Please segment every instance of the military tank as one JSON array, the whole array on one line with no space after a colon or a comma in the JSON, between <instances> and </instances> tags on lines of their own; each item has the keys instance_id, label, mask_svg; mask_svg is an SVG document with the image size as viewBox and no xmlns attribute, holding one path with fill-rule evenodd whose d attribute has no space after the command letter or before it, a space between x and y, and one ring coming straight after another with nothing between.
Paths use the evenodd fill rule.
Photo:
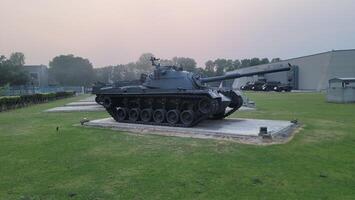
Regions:
<instances>
[{"instance_id":1,"label":"military tank","mask_svg":"<svg viewBox=\"0 0 355 200\"><path fill-rule=\"evenodd\" d=\"M243 104L243 100L240 92L232 89L223 87L215 88L207 86L206 83L226 80L249 76L286 71L291 69L287 67L243 74L235 73L212 77L202 77L198 74L185 71L180 67L174 66L161 66L157 59L152 56L151 61L153 66L155 66L155 70L148 75L142 74L139 82L135 81L129 82L118 82L113 85L106 85L100 84L93 87L93 94L97 94L95 100L98 104L103 105L109 114L118 122L157 125L166 126L189 127L193 126L206 119L222 119L228 116L240 108Z\"/></svg>"}]
</instances>

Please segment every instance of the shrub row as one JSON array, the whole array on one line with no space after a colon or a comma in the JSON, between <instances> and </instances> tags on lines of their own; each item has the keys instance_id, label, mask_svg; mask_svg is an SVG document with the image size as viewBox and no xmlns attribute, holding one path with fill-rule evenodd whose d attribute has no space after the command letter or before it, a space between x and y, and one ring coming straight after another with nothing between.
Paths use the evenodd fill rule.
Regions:
<instances>
[{"instance_id":1,"label":"shrub row","mask_svg":"<svg viewBox=\"0 0 355 200\"><path fill-rule=\"evenodd\" d=\"M18 96L0 97L0 112L8 110L13 109L24 107L29 105L34 104L42 103L50 101L64 98L71 97L75 95L75 92L56 92L58 93L53 93L37 94Z\"/></svg>"}]
</instances>

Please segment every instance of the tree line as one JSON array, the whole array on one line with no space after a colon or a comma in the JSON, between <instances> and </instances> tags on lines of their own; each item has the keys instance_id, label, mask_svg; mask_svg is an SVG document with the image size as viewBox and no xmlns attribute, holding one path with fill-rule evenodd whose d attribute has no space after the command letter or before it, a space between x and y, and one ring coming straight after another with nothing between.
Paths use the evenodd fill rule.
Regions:
<instances>
[{"instance_id":1,"label":"tree line","mask_svg":"<svg viewBox=\"0 0 355 200\"><path fill-rule=\"evenodd\" d=\"M113 66L109 66L95 69L96 75L97 80L104 83L117 81L134 80L139 79L141 74L147 74L153 71L155 69L150 60L150 59L155 56L151 53L143 53L136 62L132 62L127 64L121 64ZM179 57L174 57L171 59L161 59L159 63L163 66L169 65L171 66L175 65L183 68L184 70L192 72L198 71L197 64L195 60L191 58Z\"/></svg>"},{"instance_id":2,"label":"tree line","mask_svg":"<svg viewBox=\"0 0 355 200\"><path fill-rule=\"evenodd\" d=\"M11 54L9 58L5 58L7 57L3 55L0 55L0 86L9 85L22 85L26 84L29 80L29 76L28 75L24 69L23 66L25 63L25 57L23 53L19 52L16 52Z\"/></svg>"},{"instance_id":3,"label":"tree line","mask_svg":"<svg viewBox=\"0 0 355 200\"><path fill-rule=\"evenodd\" d=\"M170 59L161 59L160 62L162 66L167 65L174 65L182 68L187 71L201 74L203 76L215 76L224 74L226 72L246 67L254 66L262 64L265 64L282 61L280 58L272 58L270 62L268 58L256 58L236 60L219 58L215 60L208 60L205 64L205 68L198 67L196 62L193 58L183 57L174 57ZM150 59L154 55L151 53L145 53L139 57L138 61L129 63L125 65L121 64L113 66L109 66L95 69L97 80L101 82L109 82L138 79L141 73L150 73L153 69Z\"/></svg>"},{"instance_id":4,"label":"tree line","mask_svg":"<svg viewBox=\"0 0 355 200\"><path fill-rule=\"evenodd\" d=\"M49 79L52 85L69 86L90 86L96 82L111 83L117 81L134 80L138 79L142 73L146 74L151 72L154 68L151 64L150 58L155 55L151 53L144 53L139 57L137 61L126 64L120 64L98 68L94 68L92 64L88 59L72 55L60 55L53 58L49 63ZM204 76L212 76L221 75L226 72L246 67L280 61L280 58L274 58L270 61L266 58L236 59L236 60L220 58L213 60L208 60L203 68L197 67L197 63L193 58L185 57L172 57L174 58L160 60L161 65L174 65L182 68L187 71L198 73ZM25 57L23 53L17 52L11 54L9 60L4 56L0 55L0 87L7 84L12 85L24 85L29 83L29 76L24 69Z\"/></svg>"}]
</instances>

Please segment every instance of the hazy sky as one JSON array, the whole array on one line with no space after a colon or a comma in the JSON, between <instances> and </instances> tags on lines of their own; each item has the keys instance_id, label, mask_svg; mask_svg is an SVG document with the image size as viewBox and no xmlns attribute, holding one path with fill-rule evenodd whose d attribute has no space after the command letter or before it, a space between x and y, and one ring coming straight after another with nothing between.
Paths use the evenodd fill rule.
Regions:
<instances>
[{"instance_id":1,"label":"hazy sky","mask_svg":"<svg viewBox=\"0 0 355 200\"><path fill-rule=\"evenodd\" d=\"M150 52L161 58L170 58L174 56L194 57L200 66L209 59L221 58L274 57L289 58L336 49L342 49L355 48L355 0L0 0L0 53L8 56L11 52L18 51L25 53L27 64L46 64L55 56L61 54L72 54L87 58L97 67L128 62L137 60L141 53Z\"/></svg>"}]
</instances>

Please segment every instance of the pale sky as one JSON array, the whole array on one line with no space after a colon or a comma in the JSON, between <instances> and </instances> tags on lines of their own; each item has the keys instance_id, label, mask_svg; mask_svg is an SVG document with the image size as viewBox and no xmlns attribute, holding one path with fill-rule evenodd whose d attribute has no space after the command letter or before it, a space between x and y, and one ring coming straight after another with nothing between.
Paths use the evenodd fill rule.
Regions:
<instances>
[{"instance_id":1,"label":"pale sky","mask_svg":"<svg viewBox=\"0 0 355 200\"><path fill-rule=\"evenodd\" d=\"M0 54L8 55L12 52L18 51L24 53L26 57L26 64L47 64L54 57L61 54L72 54L87 58L97 67L118 64L122 64L137 60L140 55L145 52L150 52L161 58L170 58L174 56L192 57L198 62L199 66L204 66L204 62L210 59L222 58L279 57L284 59L336 49L348 49L355 48L355 0L0 0Z\"/></svg>"}]
</instances>

